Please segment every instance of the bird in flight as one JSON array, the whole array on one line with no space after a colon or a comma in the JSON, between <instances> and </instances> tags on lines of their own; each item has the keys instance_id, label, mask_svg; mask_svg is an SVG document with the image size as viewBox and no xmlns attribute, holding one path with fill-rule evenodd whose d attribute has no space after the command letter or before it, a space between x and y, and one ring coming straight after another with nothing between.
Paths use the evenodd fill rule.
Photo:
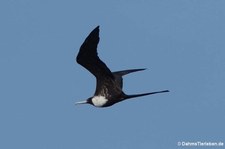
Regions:
<instances>
[{"instance_id":1,"label":"bird in flight","mask_svg":"<svg viewBox=\"0 0 225 149\"><path fill-rule=\"evenodd\" d=\"M96 84L97 82L96 89L94 95L86 100L78 102L75 103L78 104L90 104L96 107L108 107L113 105L116 103L129 99L137 97L155 94L159 93L170 92L167 90L159 91L139 94L135 94L129 95L125 94L122 89L123 87L123 76L133 72L142 71L146 69L132 69L113 72L111 72L109 68L107 66L98 56L97 50L97 46L99 42L99 26L97 26L88 36L85 40L81 46L78 54L76 58L76 61L85 68L96 77Z\"/></svg>"}]
</instances>

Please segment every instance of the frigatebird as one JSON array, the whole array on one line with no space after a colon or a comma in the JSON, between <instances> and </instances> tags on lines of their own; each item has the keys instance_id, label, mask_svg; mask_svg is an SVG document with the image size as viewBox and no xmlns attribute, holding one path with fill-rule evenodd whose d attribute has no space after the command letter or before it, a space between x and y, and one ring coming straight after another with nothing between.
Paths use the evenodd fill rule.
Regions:
<instances>
[{"instance_id":1,"label":"frigatebird","mask_svg":"<svg viewBox=\"0 0 225 149\"><path fill-rule=\"evenodd\" d=\"M96 77L96 89L94 95L86 100L78 102L75 103L78 104L90 104L96 107L107 107L111 106L116 103L123 101L127 99L143 96L160 93L169 92L168 90L159 91L147 93L139 94L128 95L124 93L122 89L123 87L123 79L122 77L127 74L139 71L142 71L146 69L132 69L113 72L110 71L110 70L104 62L98 57L97 48L99 41L99 26L97 26L88 36L85 40L81 46L78 54L76 58L76 61L85 68Z\"/></svg>"}]
</instances>

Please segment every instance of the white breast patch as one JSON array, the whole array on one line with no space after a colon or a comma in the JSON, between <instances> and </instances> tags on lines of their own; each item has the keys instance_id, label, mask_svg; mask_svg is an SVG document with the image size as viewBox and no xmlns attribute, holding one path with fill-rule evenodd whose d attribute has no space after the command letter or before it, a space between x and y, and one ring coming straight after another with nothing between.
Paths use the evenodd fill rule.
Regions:
<instances>
[{"instance_id":1,"label":"white breast patch","mask_svg":"<svg viewBox=\"0 0 225 149\"><path fill-rule=\"evenodd\" d=\"M92 99L92 104L93 102L94 106L98 107L102 107L108 100L103 96L94 96Z\"/></svg>"}]
</instances>

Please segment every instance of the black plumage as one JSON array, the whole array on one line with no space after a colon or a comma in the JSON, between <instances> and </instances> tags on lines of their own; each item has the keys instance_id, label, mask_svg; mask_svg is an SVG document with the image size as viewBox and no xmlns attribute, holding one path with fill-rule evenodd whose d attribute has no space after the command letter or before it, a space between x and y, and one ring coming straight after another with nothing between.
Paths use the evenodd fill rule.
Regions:
<instances>
[{"instance_id":1,"label":"black plumage","mask_svg":"<svg viewBox=\"0 0 225 149\"><path fill-rule=\"evenodd\" d=\"M81 46L78 54L76 58L76 61L85 68L96 77L96 89L93 97L91 97L86 100L81 102L77 102L77 104L81 104L88 103L93 105L97 107L105 107L110 106L118 102L122 101L126 99L158 93L168 92L170 91L166 90L155 92L141 94L127 95L122 91L123 83L123 79L121 78L125 75L133 72L145 70L146 69L133 69L114 72L111 72L110 70L103 61L102 62L98 56L97 49L97 48L99 41L99 26L97 26L88 36L85 40Z\"/></svg>"}]
</instances>

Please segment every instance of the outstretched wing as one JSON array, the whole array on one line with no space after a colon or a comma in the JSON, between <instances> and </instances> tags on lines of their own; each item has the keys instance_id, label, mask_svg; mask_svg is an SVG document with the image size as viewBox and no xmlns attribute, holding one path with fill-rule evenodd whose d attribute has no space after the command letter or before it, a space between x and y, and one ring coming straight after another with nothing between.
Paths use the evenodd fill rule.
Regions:
<instances>
[{"instance_id":1,"label":"outstretched wing","mask_svg":"<svg viewBox=\"0 0 225 149\"><path fill-rule=\"evenodd\" d=\"M114 77L116 82L117 82L117 85L118 83L121 89L123 88L123 77L122 79L123 76L128 74L131 73L139 71L142 71L146 69L146 68L142 69L132 69L119 71L113 72Z\"/></svg>"},{"instance_id":2,"label":"outstretched wing","mask_svg":"<svg viewBox=\"0 0 225 149\"><path fill-rule=\"evenodd\" d=\"M97 26L88 36L85 40L81 46L78 54L76 58L77 63L78 63L84 67L90 72L98 79L106 78L110 78L112 79L114 78L110 70L106 65L104 62L102 62L98 56L97 50L97 46L99 42L99 26Z\"/></svg>"}]
</instances>

